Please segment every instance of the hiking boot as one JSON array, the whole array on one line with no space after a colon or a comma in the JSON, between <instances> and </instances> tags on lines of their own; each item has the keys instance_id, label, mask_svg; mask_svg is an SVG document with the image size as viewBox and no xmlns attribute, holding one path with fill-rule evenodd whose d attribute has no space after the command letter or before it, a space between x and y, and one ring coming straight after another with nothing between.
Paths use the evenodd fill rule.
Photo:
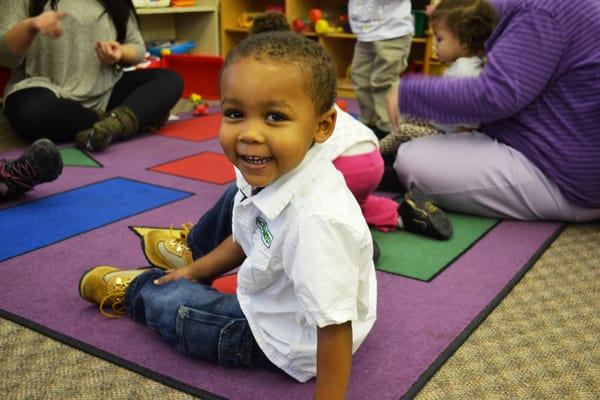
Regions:
<instances>
[{"instance_id":1,"label":"hiking boot","mask_svg":"<svg viewBox=\"0 0 600 400\"><path fill-rule=\"evenodd\" d=\"M8 161L4 159L0 160L0 198L12 198L32 189L36 185L41 183L53 181L61 174L63 167L63 162L59 152L53 142L47 139L37 139L19 158Z\"/></svg>"},{"instance_id":2,"label":"hiking boot","mask_svg":"<svg viewBox=\"0 0 600 400\"><path fill-rule=\"evenodd\" d=\"M94 124L91 128L78 132L75 136L75 142L77 147L94 152L100 151L104 149L115 139L127 138L138 133L139 127L139 123L133 111L127 107L123 106L119 106L108 113L105 117Z\"/></svg>"},{"instance_id":3,"label":"hiking boot","mask_svg":"<svg viewBox=\"0 0 600 400\"><path fill-rule=\"evenodd\" d=\"M143 239L144 253L149 262L154 266L165 270L169 270L181 268L190 264L193 262L192 253L187 243L187 238L192 224L184 224L182 230L170 230L167 232L163 230L153 230L144 235Z\"/></svg>"},{"instance_id":4,"label":"hiking boot","mask_svg":"<svg viewBox=\"0 0 600 400\"><path fill-rule=\"evenodd\" d=\"M79 291L80 295L83 299L98 305L102 314L110 318L117 318L125 313L124 301L125 291L132 280L139 275L149 269L141 269L121 270L117 268L108 266L97 266L84 273L79 282ZM111 311L105 311L104 307L111 307Z\"/></svg>"},{"instance_id":5,"label":"hiking boot","mask_svg":"<svg viewBox=\"0 0 600 400\"><path fill-rule=\"evenodd\" d=\"M452 224L446 213L432 203L421 193L413 190L406 193L398 209L401 220L405 230L433 238L443 240L447 240L452 236L453 232Z\"/></svg>"}]
</instances>

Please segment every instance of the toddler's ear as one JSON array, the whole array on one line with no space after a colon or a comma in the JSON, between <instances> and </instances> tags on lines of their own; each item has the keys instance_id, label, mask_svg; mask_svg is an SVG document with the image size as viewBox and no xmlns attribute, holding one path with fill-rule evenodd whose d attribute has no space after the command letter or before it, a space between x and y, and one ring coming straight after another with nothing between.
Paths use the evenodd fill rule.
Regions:
<instances>
[{"instance_id":1,"label":"toddler's ear","mask_svg":"<svg viewBox=\"0 0 600 400\"><path fill-rule=\"evenodd\" d=\"M334 130L337 116L337 111L333 106L320 116L317 129L314 140L317 143L322 143L330 137Z\"/></svg>"}]
</instances>

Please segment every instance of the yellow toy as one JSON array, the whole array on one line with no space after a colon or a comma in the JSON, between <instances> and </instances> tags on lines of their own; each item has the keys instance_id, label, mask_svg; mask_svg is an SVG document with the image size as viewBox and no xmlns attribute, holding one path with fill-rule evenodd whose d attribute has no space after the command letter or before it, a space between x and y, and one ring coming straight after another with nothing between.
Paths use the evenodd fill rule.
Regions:
<instances>
[{"instance_id":1,"label":"yellow toy","mask_svg":"<svg viewBox=\"0 0 600 400\"><path fill-rule=\"evenodd\" d=\"M238 18L238 26L244 29L250 29L252 26L253 20L258 16L262 15L264 13L258 12L242 12L242 13Z\"/></svg>"}]
</instances>

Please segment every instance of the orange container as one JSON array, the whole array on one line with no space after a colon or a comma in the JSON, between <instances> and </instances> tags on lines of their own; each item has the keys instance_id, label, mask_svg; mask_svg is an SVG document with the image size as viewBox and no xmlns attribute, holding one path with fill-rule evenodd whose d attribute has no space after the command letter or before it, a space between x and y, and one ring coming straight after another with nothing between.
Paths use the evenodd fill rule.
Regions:
<instances>
[{"instance_id":1,"label":"orange container","mask_svg":"<svg viewBox=\"0 0 600 400\"><path fill-rule=\"evenodd\" d=\"M184 88L183 97L187 98L190 94L195 93L208 100L219 100L219 73L224 60L219 56L194 54L192 55L164 55L161 59L161 67L175 71L181 76L184 82Z\"/></svg>"}]
</instances>

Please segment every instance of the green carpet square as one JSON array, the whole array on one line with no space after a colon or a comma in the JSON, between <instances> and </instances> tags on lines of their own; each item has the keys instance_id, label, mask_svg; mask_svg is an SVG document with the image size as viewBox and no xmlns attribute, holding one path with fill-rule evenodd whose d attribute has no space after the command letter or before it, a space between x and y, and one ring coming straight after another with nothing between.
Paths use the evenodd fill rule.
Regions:
<instances>
[{"instance_id":1,"label":"green carpet square","mask_svg":"<svg viewBox=\"0 0 600 400\"><path fill-rule=\"evenodd\" d=\"M373 237L380 247L381 255L376 267L379 270L424 281L429 281L462 254L497 224L500 220L496 219L453 213L448 213L453 225L454 233L451 239L444 241L429 238L401 230L384 233L372 230Z\"/></svg>"},{"instance_id":2,"label":"green carpet square","mask_svg":"<svg viewBox=\"0 0 600 400\"><path fill-rule=\"evenodd\" d=\"M103 166L95 160L86 153L76 148L72 147L60 149L60 153L63 160L63 164L66 166L91 167L92 168L100 168Z\"/></svg>"}]
</instances>

